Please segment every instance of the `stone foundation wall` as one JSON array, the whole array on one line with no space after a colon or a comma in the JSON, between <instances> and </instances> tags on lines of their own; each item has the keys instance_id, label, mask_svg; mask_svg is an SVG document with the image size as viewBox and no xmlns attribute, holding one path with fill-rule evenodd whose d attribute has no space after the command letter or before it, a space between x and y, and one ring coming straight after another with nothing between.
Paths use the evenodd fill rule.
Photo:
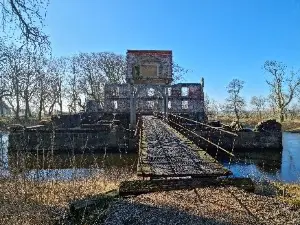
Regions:
<instances>
[{"instance_id":1,"label":"stone foundation wall","mask_svg":"<svg viewBox=\"0 0 300 225\"><path fill-rule=\"evenodd\" d=\"M282 132L245 132L237 132L238 136L235 141L234 146L235 151L253 150L259 150L261 151L265 149L271 149L278 150L282 149ZM234 137L228 134L222 133L218 132L200 131L195 132L204 137L209 138L212 142L221 144L220 146L231 151L233 146L233 141ZM216 148L204 141L202 141L202 147L205 148L207 146L211 148Z\"/></svg>"},{"instance_id":2,"label":"stone foundation wall","mask_svg":"<svg viewBox=\"0 0 300 225\"><path fill-rule=\"evenodd\" d=\"M238 136L236 144L236 148L243 149L282 149L282 132L238 132Z\"/></svg>"},{"instance_id":3,"label":"stone foundation wall","mask_svg":"<svg viewBox=\"0 0 300 225\"><path fill-rule=\"evenodd\" d=\"M128 131L127 133L122 130L115 129L106 131L88 131L82 128L81 130L69 132L68 131L62 132L43 131L35 132L17 132L9 134L9 149L12 151L35 151L39 152L48 151L57 151L61 152L68 151L80 152L91 151L103 151L103 153L105 149L112 152L117 152L122 149L126 151L133 151L134 145L129 146L129 142Z\"/></svg>"},{"instance_id":4,"label":"stone foundation wall","mask_svg":"<svg viewBox=\"0 0 300 225\"><path fill-rule=\"evenodd\" d=\"M87 130L82 129L77 131L67 132L54 132L50 131L42 132L12 132L9 136L9 149L13 151L57 151L62 152L70 150L75 152L94 151L104 151L106 149L111 152L117 152L122 149L131 152L136 151L136 143L134 139L130 139L128 131L121 129L114 129L106 131ZM238 136L236 139L234 146L234 152L240 152L250 150L259 150L260 153L269 150L280 152L282 149L282 132L238 132ZM220 146L231 152L233 141L233 136L226 134L219 136L220 132L198 131L196 132L204 137L209 138L212 142L221 144ZM215 150L217 148L198 138L197 143L202 149ZM218 150L221 154L222 150Z\"/></svg>"}]
</instances>

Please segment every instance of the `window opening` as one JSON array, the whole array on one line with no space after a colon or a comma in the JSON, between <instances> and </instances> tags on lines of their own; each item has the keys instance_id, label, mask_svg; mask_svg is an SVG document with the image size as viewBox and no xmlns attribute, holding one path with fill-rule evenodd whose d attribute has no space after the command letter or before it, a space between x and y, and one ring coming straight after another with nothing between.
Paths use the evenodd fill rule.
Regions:
<instances>
[{"instance_id":1,"label":"window opening","mask_svg":"<svg viewBox=\"0 0 300 225\"><path fill-rule=\"evenodd\" d=\"M182 101L182 109L188 109L188 101Z\"/></svg>"},{"instance_id":2,"label":"window opening","mask_svg":"<svg viewBox=\"0 0 300 225\"><path fill-rule=\"evenodd\" d=\"M184 96L188 96L188 89L189 91L188 87L182 87L181 90L181 95Z\"/></svg>"}]
</instances>

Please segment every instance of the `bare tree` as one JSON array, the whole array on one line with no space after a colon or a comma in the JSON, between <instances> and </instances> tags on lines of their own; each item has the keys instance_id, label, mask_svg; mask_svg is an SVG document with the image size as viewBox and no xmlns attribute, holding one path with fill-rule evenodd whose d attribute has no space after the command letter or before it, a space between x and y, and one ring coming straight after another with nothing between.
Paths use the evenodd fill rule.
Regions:
<instances>
[{"instance_id":1,"label":"bare tree","mask_svg":"<svg viewBox=\"0 0 300 225\"><path fill-rule=\"evenodd\" d=\"M274 61L266 61L264 65L264 67L265 71L269 73L272 77L271 80L266 81L270 88L270 91L278 110L280 122L284 122L284 114L288 106L293 99L300 84L300 80L298 76L298 72L292 71L291 70L290 75L286 75L286 67L282 62Z\"/></svg>"},{"instance_id":2,"label":"bare tree","mask_svg":"<svg viewBox=\"0 0 300 225\"><path fill-rule=\"evenodd\" d=\"M184 68L180 66L176 63L173 63L172 66L173 78L173 82L172 82L173 84L184 81L185 80L185 76L189 71L189 70Z\"/></svg>"},{"instance_id":3,"label":"bare tree","mask_svg":"<svg viewBox=\"0 0 300 225\"><path fill-rule=\"evenodd\" d=\"M256 111L258 114L260 119L262 119L262 112L265 108L266 102L266 98L262 96L253 96L251 99L250 104L254 106Z\"/></svg>"},{"instance_id":4,"label":"bare tree","mask_svg":"<svg viewBox=\"0 0 300 225\"><path fill-rule=\"evenodd\" d=\"M211 98L206 94L205 93L204 105L204 109L207 116L211 118L213 117L217 117L218 115L219 108L219 104L213 99Z\"/></svg>"},{"instance_id":5,"label":"bare tree","mask_svg":"<svg viewBox=\"0 0 300 225\"><path fill-rule=\"evenodd\" d=\"M68 74L69 60L66 58L54 58L47 60L47 74L50 78L49 89L49 93L47 101L48 107L48 114L51 115L53 114L53 111L56 105L58 105L60 114L62 114L63 108L63 99L65 96L65 89L66 75Z\"/></svg>"},{"instance_id":6,"label":"bare tree","mask_svg":"<svg viewBox=\"0 0 300 225\"><path fill-rule=\"evenodd\" d=\"M207 93L205 93L204 102L204 110L207 115L208 115L210 100L210 99Z\"/></svg>"},{"instance_id":7,"label":"bare tree","mask_svg":"<svg viewBox=\"0 0 300 225\"><path fill-rule=\"evenodd\" d=\"M73 63L73 68L74 72L76 75L76 82L78 82L78 87L87 97L87 98L95 101L100 104L102 104L104 97L104 93L102 89L100 89L101 85L102 84L107 82L107 80L103 72L100 68L98 63L98 59L92 54L86 53L82 53L80 54L74 58Z\"/></svg>"},{"instance_id":8,"label":"bare tree","mask_svg":"<svg viewBox=\"0 0 300 225\"><path fill-rule=\"evenodd\" d=\"M291 120L294 120L297 116L298 114L299 116L300 108L299 104L294 103L294 104L289 107L288 111L290 115Z\"/></svg>"},{"instance_id":9,"label":"bare tree","mask_svg":"<svg viewBox=\"0 0 300 225\"><path fill-rule=\"evenodd\" d=\"M22 50L22 54L20 56L22 57L23 65L21 79L21 84L20 95L24 101L25 107L25 119L28 119L28 117L31 117L31 109L30 104L37 88L37 72L40 62L40 58L35 56L33 52L30 52L25 49L19 49Z\"/></svg>"},{"instance_id":10,"label":"bare tree","mask_svg":"<svg viewBox=\"0 0 300 225\"><path fill-rule=\"evenodd\" d=\"M42 119L43 111L45 114L46 108L46 103L47 99L49 96L49 84L51 83L51 79L48 75L43 69L42 67L38 68L37 69L37 89L35 93L36 95L36 103L38 107L38 119L40 120Z\"/></svg>"},{"instance_id":11,"label":"bare tree","mask_svg":"<svg viewBox=\"0 0 300 225\"><path fill-rule=\"evenodd\" d=\"M226 100L225 108L230 112L233 112L235 115L237 122L239 123L241 113L245 105L245 100L240 95L240 93L243 87L244 83L245 82L237 79L233 79L229 84L227 87L227 90L229 94L229 96Z\"/></svg>"},{"instance_id":12,"label":"bare tree","mask_svg":"<svg viewBox=\"0 0 300 225\"><path fill-rule=\"evenodd\" d=\"M1 12L0 17L2 24L2 32L8 34L8 36L14 36L14 30L19 35L21 42L28 44L32 44L36 47L37 46L45 46L49 47L49 43L48 36L43 33L42 29L44 25L43 23L46 15L46 9L48 5L49 1L47 0L5 0L0 2L0 8Z\"/></svg>"},{"instance_id":13,"label":"bare tree","mask_svg":"<svg viewBox=\"0 0 300 225\"><path fill-rule=\"evenodd\" d=\"M36 83L34 78L35 74L34 67L35 56L49 50L50 44L48 37L42 30L44 26L44 20L46 16L46 9L48 5L48 0L5 0L0 2L0 21L2 26L0 49L0 64L4 62L7 78L4 84L7 84L5 89L2 84L0 100L2 101L4 96L18 120L20 116L20 112L24 100L25 114L25 118L28 118L31 114L29 105L33 97L34 90ZM15 46L7 47L5 52L1 51L3 44L3 40L5 40L9 43L13 42ZM33 50L36 53L32 53Z\"/></svg>"},{"instance_id":14,"label":"bare tree","mask_svg":"<svg viewBox=\"0 0 300 225\"><path fill-rule=\"evenodd\" d=\"M11 108L14 113L17 120L20 118L21 102L22 95L24 67L24 61L22 57L23 57L21 49L17 49L16 47L12 45L8 49L6 56L7 62L6 69L5 73L7 74L7 79L10 95L6 96L5 98L11 107Z\"/></svg>"},{"instance_id":15,"label":"bare tree","mask_svg":"<svg viewBox=\"0 0 300 225\"><path fill-rule=\"evenodd\" d=\"M11 94L8 81L8 75L4 69L2 67L2 70L0 70L0 102L3 101L4 97L7 97L11 95Z\"/></svg>"},{"instance_id":16,"label":"bare tree","mask_svg":"<svg viewBox=\"0 0 300 225\"><path fill-rule=\"evenodd\" d=\"M72 113L76 113L79 107L83 109L84 109L84 106L81 100L80 94L81 95L79 87L78 88L79 84L77 75L75 72L70 75L68 80L67 81L67 86L68 92L67 96L69 104L68 103L69 112Z\"/></svg>"},{"instance_id":17,"label":"bare tree","mask_svg":"<svg viewBox=\"0 0 300 225\"><path fill-rule=\"evenodd\" d=\"M5 56L6 56L6 60L1 63L6 65L3 68L3 73L5 74L2 78L4 80L6 88L1 90L5 91L5 99L11 107L15 115L16 119L19 119L21 110L24 109L25 113L25 119L28 119L31 115L31 105L37 86L37 70L36 68L39 63L40 58L36 56L33 52L29 52L27 48L19 48L12 44L7 50Z\"/></svg>"},{"instance_id":18,"label":"bare tree","mask_svg":"<svg viewBox=\"0 0 300 225\"><path fill-rule=\"evenodd\" d=\"M0 70L0 104L3 104L4 100L5 97L9 97L11 94L10 89L8 85L8 78L7 74L6 74L4 69L2 67L2 70ZM3 109L3 107L1 107L1 110L0 115L3 115L4 114Z\"/></svg>"},{"instance_id":19,"label":"bare tree","mask_svg":"<svg viewBox=\"0 0 300 225\"><path fill-rule=\"evenodd\" d=\"M108 83L125 83L126 63L125 57L122 55L117 54L110 52L102 52L98 53L92 53L92 56L96 58L97 60L97 64L102 72Z\"/></svg>"},{"instance_id":20,"label":"bare tree","mask_svg":"<svg viewBox=\"0 0 300 225\"><path fill-rule=\"evenodd\" d=\"M267 98L268 103L270 104L268 104L270 111L270 113L274 118L277 114L277 108L274 96L275 95L269 94Z\"/></svg>"},{"instance_id":21,"label":"bare tree","mask_svg":"<svg viewBox=\"0 0 300 225\"><path fill-rule=\"evenodd\" d=\"M125 83L125 74L126 64L125 57L114 53L106 52L100 52L98 53L82 53L78 55L72 57L72 70L76 75L76 81L81 92L85 94L87 98L96 101L99 105L103 105L104 95L104 83Z\"/></svg>"},{"instance_id":22,"label":"bare tree","mask_svg":"<svg viewBox=\"0 0 300 225\"><path fill-rule=\"evenodd\" d=\"M0 102L2 102L4 97L10 96L11 94L8 81L8 76L9 60L8 56L9 57L8 49L3 40L0 37Z\"/></svg>"},{"instance_id":23,"label":"bare tree","mask_svg":"<svg viewBox=\"0 0 300 225\"><path fill-rule=\"evenodd\" d=\"M1 76L1 95L10 106L15 115L16 120L20 118L20 113L24 108L25 115L24 113L25 119L30 118L33 106L37 106L38 110L39 118L41 118L42 114L48 106L47 103L52 101L54 93L56 93L54 88L50 89L57 80L52 76L50 79L51 73L47 74L47 66L45 58L40 54L36 55L34 50L33 52L27 51L31 48L20 48L15 45L5 48L4 60L1 61L1 65L3 76Z\"/></svg>"}]
</instances>

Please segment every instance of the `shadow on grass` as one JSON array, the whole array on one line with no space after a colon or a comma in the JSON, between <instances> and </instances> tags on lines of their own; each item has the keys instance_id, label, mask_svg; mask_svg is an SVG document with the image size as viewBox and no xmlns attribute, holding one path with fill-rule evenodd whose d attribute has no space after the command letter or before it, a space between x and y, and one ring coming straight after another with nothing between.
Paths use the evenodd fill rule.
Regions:
<instances>
[{"instance_id":1,"label":"shadow on grass","mask_svg":"<svg viewBox=\"0 0 300 225\"><path fill-rule=\"evenodd\" d=\"M142 224L148 225L153 224L153 225L176 224L192 225L203 224L217 224L221 225L232 224L209 218L205 218L191 214L185 211L179 210L175 208L167 206L161 206L159 207L141 203L133 202L133 199L127 198L120 198L117 191L110 191L103 195L99 196L94 196L94 198L84 199L74 202L70 204L70 216L67 220L69 224L92 224L115 225L135 225Z\"/></svg>"}]
</instances>

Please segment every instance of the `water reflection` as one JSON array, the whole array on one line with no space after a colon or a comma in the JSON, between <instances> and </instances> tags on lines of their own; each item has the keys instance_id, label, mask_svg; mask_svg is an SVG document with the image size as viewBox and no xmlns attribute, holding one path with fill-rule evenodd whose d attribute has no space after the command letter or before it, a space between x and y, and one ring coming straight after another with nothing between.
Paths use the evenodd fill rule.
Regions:
<instances>
[{"instance_id":1,"label":"water reflection","mask_svg":"<svg viewBox=\"0 0 300 225\"><path fill-rule=\"evenodd\" d=\"M295 181L300 182L300 134L285 133L283 137L283 144L284 150L282 156L281 177L282 180L289 182Z\"/></svg>"},{"instance_id":2,"label":"water reflection","mask_svg":"<svg viewBox=\"0 0 300 225\"><path fill-rule=\"evenodd\" d=\"M64 153L53 153L50 151L41 151L37 154L36 152L26 152L23 150L12 151L7 149L8 141L8 134L0 134L0 150L1 148L0 156L1 160L0 169L0 177L15 176L24 176L28 179L43 180L55 179L56 180L63 180L83 178L98 175L107 174L109 171L121 169L123 171L130 171L134 170L137 162L137 154L129 154L121 153L123 154L93 153L87 153L75 154L71 151L64 151Z\"/></svg>"},{"instance_id":3,"label":"water reflection","mask_svg":"<svg viewBox=\"0 0 300 225\"><path fill-rule=\"evenodd\" d=\"M70 179L86 177L107 173L107 171L116 169L136 171L137 154L93 154L89 153L81 154L75 154L68 152L61 154L51 154L51 151L45 151L40 154L30 153L25 153L21 150L13 152L7 150L8 134L0 134L0 177L7 176L17 176L21 174L29 179L47 180L48 179ZM237 153L237 158L231 161L224 159L223 164L231 170L235 176L250 177L257 180L261 180L265 179L272 180L277 180L287 182L300 182L300 134L283 133L283 152L277 150L271 151L262 150L249 152Z\"/></svg>"},{"instance_id":4,"label":"water reflection","mask_svg":"<svg viewBox=\"0 0 300 225\"><path fill-rule=\"evenodd\" d=\"M64 180L82 178L98 175L102 175L108 173L107 171L116 169L127 170L134 170L136 163L136 154L74 154L70 153L58 154L51 154L51 152L40 154L16 152L10 153L9 151L8 156L9 174L16 175L16 174L25 173L28 179L35 179L42 180L53 179Z\"/></svg>"},{"instance_id":5,"label":"water reflection","mask_svg":"<svg viewBox=\"0 0 300 225\"><path fill-rule=\"evenodd\" d=\"M292 183L290 182L300 183L300 134L287 133L283 133L283 148L282 152L275 150L261 150L236 154L237 158L230 164L227 159L223 164L233 172L234 176L238 176L249 177L256 180L273 180L287 182Z\"/></svg>"},{"instance_id":6,"label":"water reflection","mask_svg":"<svg viewBox=\"0 0 300 225\"><path fill-rule=\"evenodd\" d=\"M259 171L263 173L267 173L271 175L275 175L281 168L282 160L282 152L277 149L275 150L262 150L254 151L250 152L236 153L238 160L236 160L236 164L255 165Z\"/></svg>"},{"instance_id":7,"label":"water reflection","mask_svg":"<svg viewBox=\"0 0 300 225\"><path fill-rule=\"evenodd\" d=\"M0 177L3 176L7 177L9 175L8 170L8 153L7 155L8 147L7 149L8 143L8 135L0 132Z\"/></svg>"}]
</instances>

